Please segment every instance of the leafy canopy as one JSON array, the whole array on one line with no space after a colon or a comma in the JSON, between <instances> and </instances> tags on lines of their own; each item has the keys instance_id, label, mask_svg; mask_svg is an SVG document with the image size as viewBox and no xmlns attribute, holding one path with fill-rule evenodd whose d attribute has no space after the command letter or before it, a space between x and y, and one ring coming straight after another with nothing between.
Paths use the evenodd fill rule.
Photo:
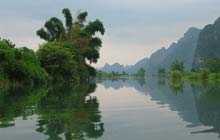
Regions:
<instances>
[{"instance_id":1,"label":"leafy canopy","mask_svg":"<svg viewBox=\"0 0 220 140\"><path fill-rule=\"evenodd\" d=\"M181 62L177 60L171 65L171 66L170 70L173 71L177 71L184 72L184 64L181 60Z\"/></svg>"},{"instance_id":2,"label":"leafy canopy","mask_svg":"<svg viewBox=\"0 0 220 140\"><path fill-rule=\"evenodd\" d=\"M0 59L1 75L5 77L3 78L6 80L22 82L46 83L48 76L46 72L40 65L40 63L37 58L33 50L29 49L25 47L21 48L15 48L15 45L10 42L11 41L6 40L2 39L4 40L0 40Z\"/></svg>"},{"instance_id":3,"label":"leafy canopy","mask_svg":"<svg viewBox=\"0 0 220 140\"><path fill-rule=\"evenodd\" d=\"M102 40L100 39L100 35L104 35L105 29L101 21L97 19L95 21L91 21L87 22L86 19L89 14L85 11L79 12L74 21L69 9L66 8L61 11L65 18L65 26L58 18L54 17L44 23L44 27L38 30L37 35L48 43L43 44L38 52L39 59L42 65L51 76L55 78L58 75L64 79L68 77L72 77L74 79L78 79L77 76L86 78L87 77L96 75L96 70L86 62L92 63L96 63L100 57L99 51L102 46Z\"/></svg>"}]
</instances>

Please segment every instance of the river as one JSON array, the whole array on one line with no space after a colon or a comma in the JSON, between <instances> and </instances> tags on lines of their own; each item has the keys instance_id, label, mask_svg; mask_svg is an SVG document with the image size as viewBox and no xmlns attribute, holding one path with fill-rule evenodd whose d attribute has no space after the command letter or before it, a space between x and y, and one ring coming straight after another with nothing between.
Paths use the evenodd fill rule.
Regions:
<instances>
[{"instance_id":1,"label":"river","mask_svg":"<svg viewBox=\"0 0 220 140\"><path fill-rule=\"evenodd\" d=\"M207 84L205 81L199 84L181 83L172 83L162 78L130 79L116 79L99 79L94 83L81 85L77 87L58 85L50 87L18 88L5 90L1 88L0 99L0 140L92 140L184 140L218 140L220 135L220 86Z\"/></svg>"}]
</instances>

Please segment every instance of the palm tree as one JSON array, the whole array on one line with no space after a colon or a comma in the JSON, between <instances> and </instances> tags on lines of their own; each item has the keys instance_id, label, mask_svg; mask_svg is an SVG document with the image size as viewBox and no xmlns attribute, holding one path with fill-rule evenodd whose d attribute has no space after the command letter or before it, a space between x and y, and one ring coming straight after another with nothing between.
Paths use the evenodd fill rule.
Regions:
<instances>
[{"instance_id":1,"label":"palm tree","mask_svg":"<svg viewBox=\"0 0 220 140\"><path fill-rule=\"evenodd\" d=\"M69 9L66 8L62 10L62 12L65 18L65 22L66 28L64 26L62 22L58 18L54 17L52 18L44 24L44 27L37 31L37 35L42 39L48 42L66 42L71 43L73 47L75 47L79 48L80 52L86 62L87 59L91 63L96 63L99 58L99 50L102 45L102 42L100 38L96 36L95 37L96 33L101 33L99 34L104 35L105 31L104 27L101 21L99 20L98 19L85 25L88 14L86 11L82 12L80 12L77 16L76 21L73 21L73 19Z\"/></svg>"}]
</instances>

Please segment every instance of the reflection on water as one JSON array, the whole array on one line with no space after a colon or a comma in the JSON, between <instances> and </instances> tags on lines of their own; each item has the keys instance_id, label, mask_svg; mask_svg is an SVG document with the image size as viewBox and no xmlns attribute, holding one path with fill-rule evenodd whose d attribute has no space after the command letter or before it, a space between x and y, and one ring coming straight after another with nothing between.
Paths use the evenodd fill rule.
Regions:
<instances>
[{"instance_id":1,"label":"reflection on water","mask_svg":"<svg viewBox=\"0 0 220 140\"><path fill-rule=\"evenodd\" d=\"M28 90L19 89L15 89L6 93L2 93L0 99L0 127L3 128L12 127L16 125L16 121L14 121L15 118L21 116L25 120L30 116L37 115L38 117L35 123L36 132L46 135L45 139L52 140L71 140L75 139L79 140L83 140L86 138L96 138L101 137L104 131L104 123L101 122L101 117L99 109L99 104L96 98L89 95L90 93L95 91L96 86L94 83L89 85L85 85L75 88L68 86L56 86L48 88L26 89ZM25 139L25 136L22 138Z\"/></svg>"},{"instance_id":2,"label":"reflection on water","mask_svg":"<svg viewBox=\"0 0 220 140\"><path fill-rule=\"evenodd\" d=\"M148 79L98 79L96 84L85 84L78 87L73 87L66 85L55 85L51 87L29 88L29 87L5 90L0 92L0 139L7 140L14 138L17 140L27 139L32 140L42 139L49 140L80 140L89 139L110 140L115 139L126 140L162 139L173 140L178 139L182 140L189 139L198 140L213 139L217 139L220 134L220 84L208 84L207 82L193 83L189 84L182 81L168 81L163 78L150 78Z\"/></svg>"},{"instance_id":3,"label":"reflection on water","mask_svg":"<svg viewBox=\"0 0 220 140\"><path fill-rule=\"evenodd\" d=\"M161 107L168 106L171 111L177 111L179 116L183 121L189 123L185 126L188 128L194 128L199 130L190 131L190 134L207 133L216 133L220 135L220 84L214 84L208 85L207 81L202 81L201 84L193 84L185 83L182 81L168 81L163 78L153 78L149 79L144 79L144 82L143 79L134 79L120 80L122 79L114 80L110 80L98 81L107 89L111 88L119 90L121 88L127 87L131 87L146 95L146 96L150 96L152 101L156 101L157 104L161 105ZM202 131L198 126L207 126L208 129L201 127ZM202 137L197 139L203 139ZM139 84L141 83L145 83L146 84Z\"/></svg>"},{"instance_id":4,"label":"reflection on water","mask_svg":"<svg viewBox=\"0 0 220 140\"><path fill-rule=\"evenodd\" d=\"M181 78L180 80L174 79L170 79L168 82L168 84L170 88L173 92L173 93L177 94L182 93L184 93L184 82Z\"/></svg>"}]
</instances>

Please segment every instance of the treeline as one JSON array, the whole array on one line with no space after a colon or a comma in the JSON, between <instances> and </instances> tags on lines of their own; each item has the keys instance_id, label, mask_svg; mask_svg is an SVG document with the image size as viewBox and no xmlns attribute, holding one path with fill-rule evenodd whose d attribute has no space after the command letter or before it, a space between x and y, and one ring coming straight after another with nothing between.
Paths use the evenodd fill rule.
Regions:
<instances>
[{"instance_id":1,"label":"treeline","mask_svg":"<svg viewBox=\"0 0 220 140\"><path fill-rule=\"evenodd\" d=\"M0 80L5 82L9 81L13 83L18 82L33 83L38 83L38 84L47 82L48 79L49 81L49 76L45 69L41 66L40 62L37 57L37 56L33 50L24 47L22 48L15 48L15 45L13 44L8 40L1 39L0 42Z\"/></svg>"},{"instance_id":2,"label":"treeline","mask_svg":"<svg viewBox=\"0 0 220 140\"><path fill-rule=\"evenodd\" d=\"M89 13L85 12L80 12L74 20L69 9L66 8L61 11L65 18L65 26L59 18L53 17L44 23L44 27L38 30L37 35L46 42L40 46L36 53L32 50L25 47L23 48L16 48L15 45L8 40L0 39L0 80L4 81L41 84L50 81L68 81L77 83L81 81L88 81L90 77L96 76L96 70L90 64L98 62L99 56L99 50L102 46L102 42L99 36L104 35L105 31L104 27L101 21L97 19L97 20L90 22L85 21Z\"/></svg>"},{"instance_id":3,"label":"treeline","mask_svg":"<svg viewBox=\"0 0 220 140\"><path fill-rule=\"evenodd\" d=\"M124 76L124 78L133 77L143 77L141 78L145 77L146 71L142 68L140 68L136 73L130 74L124 71L120 73L121 72L117 72L113 71L108 73L109 72L99 71L97 73L97 77L101 78L102 77L108 77L112 78L113 77L117 77L115 78L119 77L123 78Z\"/></svg>"},{"instance_id":4,"label":"treeline","mask_svg":"<svg viewBox=\"0 0 220 140\"><path fill-rule=\"evenodd\" d=\"M199 70L191 69L191 72L186 72L184 69L184 63L185 62L176 60L171 66L168 72L166 72L166 69L162 68L158 69L158 75L160 76L164 76L168 75L169 78L176 79L184 78L193 79L200 79L209 80L207 79L214 80L212 79L217 80L219 79L220 67L220 59L218 58L215 58L211 59L206 59L205 62L205 68Z\"/></svg>"}]
</instances>

